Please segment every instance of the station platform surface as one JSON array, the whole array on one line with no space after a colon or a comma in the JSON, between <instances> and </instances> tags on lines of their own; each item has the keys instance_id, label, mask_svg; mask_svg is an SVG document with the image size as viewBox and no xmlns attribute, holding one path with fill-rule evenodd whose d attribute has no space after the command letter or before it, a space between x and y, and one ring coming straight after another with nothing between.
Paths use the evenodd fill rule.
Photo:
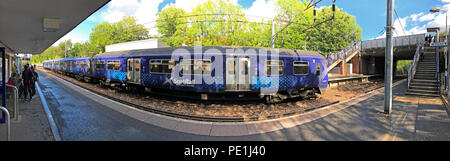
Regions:
<instances>
[{"instance_id":1,"label":"station platform surface","mask_svg":"<svg viewBox=\"0 0 450 161\"><path fill-rule=\"evenodd\" d=\"M378 77L382 75L368 75L356 74L352 74L350 75L345 76L343 75L333 75L328 77L328 80L331 81L350 80L350 79L367 78Z\"/></svg>"},{"instance_id":2,"label":"station platform surface","mask_svg":"<svg viewBox=\"0 0 450 161\"><path fill-rule=\"evenodd\" d=\"M192 141L216 140L227 141L282 141L325 140L329 141L354 140L397 141L450 140L450 125L449 114L440 98L410 97L403 95L407 89L407 80L397 81L393 89L393 112L389 115L384 114L384 88L373 91L363 96L321 109L298 115L285 118L263 121L232 123L215 123L185 120L163 116L136 109L113 101L102 98L70 83L43 72L39 72L42 91L47 100L49 108L52 112L62 140L72 141L77 140L121 140ZM16 125L13 122L11 136L13 140L53 140L52 133L38 95L31 102L21 106L22 122ZM3 123L0 127L0 138L4 138Z\"/></svg>"},{"instance_id":3,"label":"station platform surface","mask_svg":"<svg viewBox=\"0 0 450 161\"><path fill-rule=\"evenodd\" d=\"M11 120L11 124L10 141L53 141L54 137L46 114L44 110L41 98L37 91L30 102L26 102L21 99L17 102L19 102L18 111L19 109L19 120L17 121ZM0 141L6 141L6 124L0 124Z\"/></svg>"}]
</instances>

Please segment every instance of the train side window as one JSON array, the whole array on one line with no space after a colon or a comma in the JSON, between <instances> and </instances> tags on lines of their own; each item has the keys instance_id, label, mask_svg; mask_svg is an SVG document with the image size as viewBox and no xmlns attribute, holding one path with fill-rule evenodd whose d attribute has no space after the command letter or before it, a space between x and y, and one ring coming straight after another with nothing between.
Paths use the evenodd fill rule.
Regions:
<instances>
[{"instance_id":1,"label":"train side window","mask_svg":"<svg viewBox=\"0 0 450 161\"><path fill-rule=\"evenodd\" d=\"M267 60L265 66L265 72L266 76L279 76L284 74L284 62L279 60ZM275 71L273 74L272 71Z\"/></svg>"},{"instance_id":2,"label":"train side window","mask_svg":"<svg viewBox=\"0 0 450 161\"><path fill-rule=\"evenodd\" d=\"M153 73L157 73L168 74L172 73L172 71L174 67L174 61L172 60L160 60L152 59L154 60L150 60L150 72Z\"/></svg>"},{"instance_id":3,"label":"train side window","mask_svg":"<svg viewBox=\"0 0 450 161\"><path fill-rule=\"evenodd\" d=\"M103 60L98 60L97 62L96 60L95 68L97 69L104 70L105 68L105 61Z\"/></svg>"},{"instance_id":4,"label":"train side window","mask_svg":"<svg viewBox=\"0 0 450 161\"><path fill-rule=\"evenodd\" d=\"M79 61L75 61L75 67L77 67L78 69L79 65Z\"/></svg>"},{"instance_id":5,"label":"train side window","mask_svg":"<svg viewBox=\"0 0 450 161\"><path fill-rule=\"evenodd\" d=\"M116 71L120 70L120 60L109 60L111 61L107 61L107 69L110 70L116 70Z\"/></svg>"},{"instance_id":6,"label":"train side window","mask_svg":"<svg viewBox=\"0 0 450 161\"><path fill-rule=\"evenodd\" d=\"M228 64L228 74L233 75L235 74L235 61L229 61Z\"/></svg>"},{"instance_id":7,"label":"train side window","mask_svg":"<svg viewBox=\"0 0 450 161\"><path fill-rule=\"evenodd\" d=\"M135 71L140 71L140 61L138 61L140 60L136 61L135 66Z\"/></svg>"},{"instance_id":8,"label":"train side window","mask_svg":"<svg viewBox=\"0 0 450 161\"><path fill-rule=\"evenodd\" d=\"M209 60L195 60L194 69L194 74L201 73L204 75L210 75L211 73L211 61Z\"/></svg>"},{"instance_id":9,"label":"train side window","mask_svg":"<svg viewBox=\"0 0 450 161\"><path fill-rule=\"evenodd\" d=\"M193 71L193 60L183 59L182 59L180 63L181 67L181 74L186 75L192 75Z\"/></svg>"},{"instance_id":10,"label":"train side window","mask_svg":"<svg viewBox=\"0 0 450 161\"><path fill-rule=\"evenodd\" d=\"M180 64L181 66L181 74L186 75L200 75L197 73L200 73L204 75L210 75L212 71L211 62L211 60L197 59L192 60L190 59L183 59Z\"/></svg>"},{"instance_id":11,"label":"train side window","mask_svg":"<svg viewBox=\"0 0 450 161\"><path fill-rule=\"evenodd\" d=\"M133 65L133 59L128 59L128 71L132 71Z\"/></svg>"},{"instance_id":12,"label":"train side window","mask_svg":"<svg viewBox=\"0 0 450 161\"><path fill-rule=\"evenodd\" d=\"M85 61L81 61L80 64L80 68L86 68L86 62Z\"/></svg>"},{"instance_id":13,"label":"train side window","mask_svg":"<svg viewBox=\"0 0 450 161\"><path fill-rule=\"evenodd\" d=\"M309 62L307 61L297 61L293 62L293 71L294 75L308 75L309 73Z\"/></svg>"}]
</instances>

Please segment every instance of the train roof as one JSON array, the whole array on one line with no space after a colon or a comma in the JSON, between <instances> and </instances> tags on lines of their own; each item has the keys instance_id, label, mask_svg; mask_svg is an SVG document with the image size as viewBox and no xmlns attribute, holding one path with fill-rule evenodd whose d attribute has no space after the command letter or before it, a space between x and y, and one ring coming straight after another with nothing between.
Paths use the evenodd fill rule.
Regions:
<instances>
[{"instance_id":1,"label":"train roof","mask_svg":"<svg viewBox=\"0 0 450 161\"><path fill-rule=\"evenodd\" d=\"M269 52L273 51L274 50L278 50L280 54L288 54L310 56L317 56L324 57L320 53L312 51L299 50L293 49L275 48L257 47L247 47L225 46L203 46L202 49L203 52L210 49L216 49L222 52L222 53L226 53L227 48L228 49L244 49L242 50L246 51L249 49L255 49L258 53L258 50L265 50ZM150 52L153 54L163 54L172 53L176 50L179 49L183 49L187 50L191 53L195 52L194 51L194 47L169 47L165 48L144 49L136 50L129 50L121 51L107 52L93 56L96 57L109 57L120 56L141 55L147 54Z\"/></svg>"}]
</instances>

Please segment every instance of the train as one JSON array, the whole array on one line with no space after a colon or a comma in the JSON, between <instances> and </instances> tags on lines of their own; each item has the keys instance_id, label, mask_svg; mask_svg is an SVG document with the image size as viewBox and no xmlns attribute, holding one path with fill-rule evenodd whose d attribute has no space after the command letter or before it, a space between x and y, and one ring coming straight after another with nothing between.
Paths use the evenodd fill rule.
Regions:
<instances>
[{"instance_id":1,"label":"train","mask_svg":"<svg viewBox=\"0 0 450 161\"><path fill-rule=\"evenodd\" d=\"M146 49L106 52L90 57L77 57L43 61L43 67L54 72L73 77L81 81L96 83L103 87L109 87L119 90L136 92L168 94L182 97L187 96L203 100L226 99L262 99L269 103L279 102L288 98L305 97L312 97L317 93L324 93L328 85L328 78L326 58L317 52L291 49L281 49L246 47L234 47L214 46L210 47L203 47L199 53L195 47L174 47Z\"/></svg>"}]
</instances>

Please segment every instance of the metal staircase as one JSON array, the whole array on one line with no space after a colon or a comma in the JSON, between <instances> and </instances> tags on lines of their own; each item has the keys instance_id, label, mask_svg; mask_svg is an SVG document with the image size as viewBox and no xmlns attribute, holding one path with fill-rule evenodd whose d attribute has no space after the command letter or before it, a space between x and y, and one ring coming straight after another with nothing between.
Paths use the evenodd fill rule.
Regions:
<instances>
[{"instance_id":1,"label":"metal staircase","mask_svg":"<svg viewBox=\"0 0 450 161\"><path fill-rule=\"evenodd\" d=\"M360 53L361 43L355 43L351 46L349 47L337 52L328 54L327 59L327 72L329 72L335 67L343 61L345 61L347 62L355 56L359 54Z\"/></svg>"},{"instance_id":2,"label":"metal staircase","mask_svg":"<svg viewBox=\"0 0 450 161\"><path fill-rule=\"evenodd\" d=\"M439 97L439 79L437 73L438 73L437 64L438 64L436 54L436 48L432 47L426 46L423 53L423 59L424 60L420 61L420 55L416 58L418 59L417 63L417 67L415 67L415 72L412 72L413 77L410 81L408 91L404 94L409 95L420 96Z\"/></svg>"}]
</instances>

